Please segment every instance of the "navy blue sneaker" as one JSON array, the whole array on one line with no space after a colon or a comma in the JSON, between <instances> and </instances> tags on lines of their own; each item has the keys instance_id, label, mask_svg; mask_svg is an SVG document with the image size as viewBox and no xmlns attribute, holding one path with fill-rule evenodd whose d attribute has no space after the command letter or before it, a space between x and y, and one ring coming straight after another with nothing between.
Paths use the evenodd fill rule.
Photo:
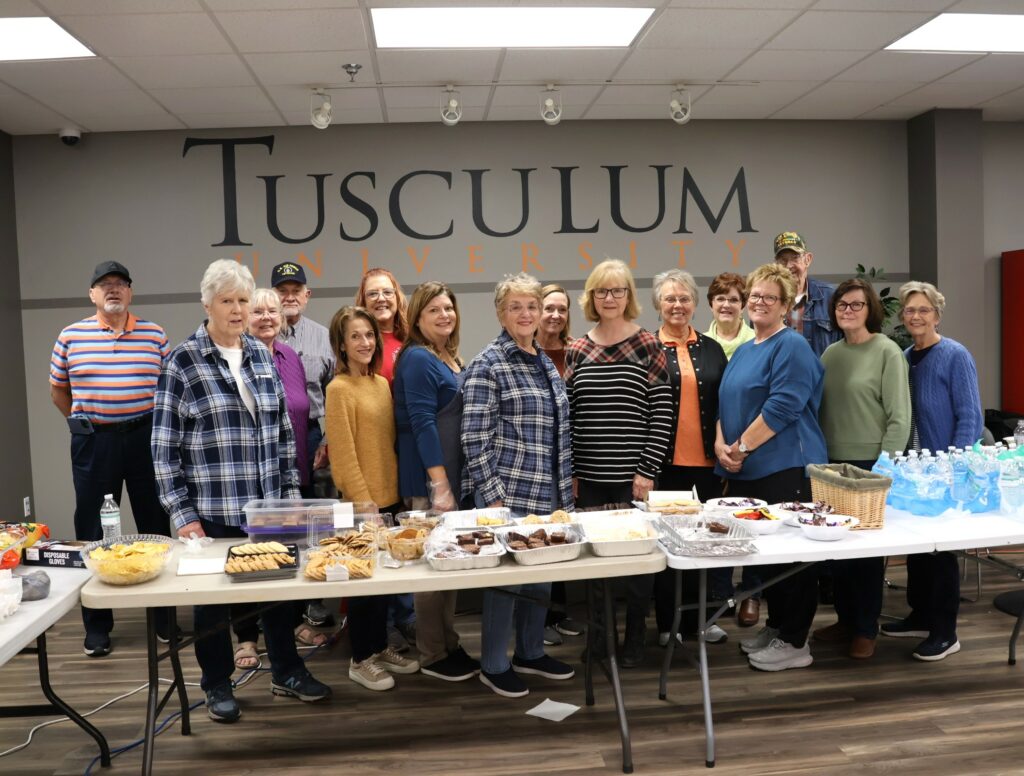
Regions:
<instances>
[{"instance_id":1,"label":"navy blue sneaker","mask_svg":"<svg viewBox=\"0 0 1024 776\"><path fill-rule=\"evenodd\" d=\"M514 669L510 668L500 674L491 674L481 671L479 677L481 682L492 689L495 693L504 697L513 698L523 697L529 694L529 689Z\"/></svg>"},{"instance_id":2,"label":"navy blue sneaker","mask_svg":"<svg viewBox=\"0 0 1024 776\"><path fill-rule=\"evenodd\" d=\"M949 638L943 637L929 637L919 644L913 653L913 657L921 661L932 662L943 660L946 656L960 652L961 646L955 635Z\"/></svg>"},{"instance_id":3,"label":"navy blue sneaker","mask_svg":"<svg viewBox=\"0 0 1024 776\"><path fill-rule=\"evenodd\" d=\"M92 657L102 657L110 654L112 647L110 638L108 634L101 634L87 633L85 637L83 650L85 655Z\"/></svg>"},{"instance_id":4,"label":"navy blue sneaker","mask_svg":"<svg viewBox=\"0 0 1024 776\"><path fill-rule=\"evenodd\" d=\"M907 618L895 621L883 623L879 628L882 634L892 637L902 637L926 639L929 637L930 633L929 629L911 621Z\"/></svg>"},{"instance_id":5,"label":"navy blue sneaker","mask_svg":"<svg viewBox=\"0 0 1024 776\"><path fill-rule=\"evenodd\" d=\"M458 664L475 673L479 672L481 668L479 661L473 658L466 653L461 644L449 653L449 659Z\"/></svg>"},{"instance_id":6,"label":"navy blue sneaker","mask_svg":"<svg viewBox=\"0 0 1024 776\"><path fill-rule=\"evenodd\" d=\"M572 667L547 655L543 655L537 659L527 660L514 656L512 660L512 670L519 674L532 674L555 680L565 680L573 678L575 673Z\"/></svg>"},{"instance_id":7,"label":"navy blue sneaker","mask_svg":"<svg viewBox=\"0 0 1024 776\"><path fill-rule=\"evenodd\" d=\"M329 698L332 692L331 688L315 679L308 671L303 670L282 681L272 680L271 689L273 695L296 698L305 702L314 702Z\"/></svg>"},{"instance_id":8,"label":"navy blue sneaker","mask_svg":"<svg viewBox=\"0 0 1024 776\"><path fill-rule=\"evenodd\" d=\"M208 715L214 721L225 723L232 723L237 721L241 715L239 706L233 695L233 691L230 683L225 683L209 690L206 694L206 703Z\"/></svg>"}]
</instances>

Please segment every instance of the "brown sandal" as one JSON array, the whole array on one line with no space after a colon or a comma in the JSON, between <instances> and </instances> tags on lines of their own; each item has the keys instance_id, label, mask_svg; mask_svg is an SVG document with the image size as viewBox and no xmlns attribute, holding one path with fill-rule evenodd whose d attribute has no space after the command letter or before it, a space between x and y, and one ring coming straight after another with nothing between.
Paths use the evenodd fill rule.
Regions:
<instances>
[{"instance_id":1,"label":"brown sandal","mask_svg":"<svg viewBox=\"0 0 1024 776\"><path fill-rule=\"evenodd\" d=\"M317 631L305 624L301 624L295 628L295 641L305 646L318 647L325 645L328 641L328 635Z\"/></svg>"},{"instance_id":2,"label":"brown sandal","mask_svg":"<svg viewBox=\"0 0 1024 776\"><path fill-rule=\"evenodd\" d=\"M257 643L250 641L244 641L239 643L234 652L234 664L237 669L245 671L260 668L260 659L257 650Z\"/></svg>"}]
</instances>

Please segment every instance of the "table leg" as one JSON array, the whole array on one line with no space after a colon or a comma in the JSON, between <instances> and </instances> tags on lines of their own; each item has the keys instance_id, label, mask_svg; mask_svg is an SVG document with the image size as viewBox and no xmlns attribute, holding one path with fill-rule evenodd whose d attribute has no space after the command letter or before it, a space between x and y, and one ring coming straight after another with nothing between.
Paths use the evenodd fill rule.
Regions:
<instances>
[{"instance_id":1,"label":"table leg","mask_svg":"<svg viewBox=\"0 0 1024 776\"><path fill-rule=\"evenodd\" d=\"M668 643L663 661L659 682L659 700L667 700L667 681L676 642L676 635L679 631L681 624L682 574L680 570L674 570L674 610L673 621L670 631Z\"/></svg>"},{"instance_id":2,"label":"table leg","mask_svg":"<svg viewBox=\"0 0 1024 776\"><path fill-rule=\"evenodd\" d=\"M79 714L58 696L51 686L49 677L46 641L46 636L43 632L37 638L37 650L40 684L43 694L50 703L62 712L95 740L100 750L100 761L103 766L108 768L111 764L110 749L105 737L87 720Z\"/></svg>"},{"instance_id":3,"label":"table leg","mask_svg":"<svg viewBox=\"0 0 1024 776\"><path fill-rule=\"evenodd\" d=\"M147 633L148 687L146 720L145 724L143 762L141 772L143 776L150 776L152 767L159 687L159 667L158 642L156 636L156 609L151 607L146 609ZM171 638L177 638L175 633Z\"/></svg>"},{"instance_id":4,"label":"table leg","mask_svg":"<svg viewBox=\"0 0 1024 776\"><path fill-rule=\"evenodd\" d=\"M180 662L178 639L178 627L175 607L169 607L168 612L169 632L169 655L174 679L177 689L181 712L181 735L190 735L190 714L188 697Z\"/></svg>"},{"instance_id":5,"label":"table leg","mask_svg":"<svg viewBox=\"0 0 1024 776\"><path fill-rule=\"evenodd\" d=\"M699 624L698 639L698 654L706 737L706 767L711 768L715 766L715 747L711 697L706 647L705 632L708 623L706 619L707 589L707 571L704 567L699 572L699 599L698 620Z\"/></svg>"},{"instance_id":6,"label":"table leg","mask_svg":"<svg viewBox=\"0 0 1024 776\"><path fill-rule=\"evenodd\" d=\"M586 657L584 664L585 704L592 707L595 702L593 687L593 668L594 650L596 642L595 633L595 622L591 621L588 625L586 635ZM588 579L585 583L585 588L588 614L592 619L595 611L592 581Z\"/></svg>"},{"instance_id":7,"label":"table leg","mask_svg":"<svg viewBox=\"0 0 1024 776\"><path fill-rule=\"evenodd\" d=\"M609 678L612 688L620 729L622 745L623 765L622 772L628 774L633 772L630 735L625 710L618 670L616 654L617 640L617 635L613 626L614 620L614 595L610 581L606 580L602 587L602 594L605 619L605 633L607 649L607 658Z\"/></svg>"}]
</instances>

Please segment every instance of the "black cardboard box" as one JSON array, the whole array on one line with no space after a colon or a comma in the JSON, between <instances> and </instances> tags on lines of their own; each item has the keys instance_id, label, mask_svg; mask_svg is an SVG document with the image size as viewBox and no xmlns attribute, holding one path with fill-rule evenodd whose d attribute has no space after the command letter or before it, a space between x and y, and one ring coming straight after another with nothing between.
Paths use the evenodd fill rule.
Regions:
<instances>
[{"instance_id":1,"label":"black cardboard box","mask_svg":"<svg viewBox=\"0 0 1024 776\"><path fill-rule=\"evenodd\" d=\"M84 568L85 565L80 556L80 550L88 543L84 542L51 540L39 542L23 551L23 564L28 565L73 568Z\"/></svg>"}]
</instances>

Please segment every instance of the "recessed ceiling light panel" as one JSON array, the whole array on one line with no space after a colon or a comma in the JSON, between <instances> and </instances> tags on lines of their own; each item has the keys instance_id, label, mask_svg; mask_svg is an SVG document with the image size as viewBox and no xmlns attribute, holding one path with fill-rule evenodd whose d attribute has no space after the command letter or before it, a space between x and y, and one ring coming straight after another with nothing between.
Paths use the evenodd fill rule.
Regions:
<instances>
[{"instance_id":1,"label":"recessed ceiling light panel","mask_svg":"<svg viewBox=\"0 0 1024 776\"><path fill-rule=\"evenodd\" d=\"M568 7L448 7L438 8L407 7L403 8L370 8L377 47L407 49L624 47L630 44L653 12L654 8Z\"/></svg>"},{"instance_id":2,"label":"recessed ceiling light panel","mask_svg":"<svg viewBox=\"0 0 1024 776\"><path fill-rule=\"evenodd\" d=\"M940 15L888 46L886 50L930 52L976 52L981 53L1024 52L1024 15L1002 14L970 14L949 13Z\"/></svg>"},{"instance_id":3,"label":"recessed ceiling light panel","mask_svg":"<svg viewBox=\"0 0 1024 776\"><path fill-rule=\"evenodd\" d=\"M47 17L18 17L16 18L0 18L0 61L45 60L71 58L94 57L95 54L51 19Z\"/></svg>"}]
</instances>

